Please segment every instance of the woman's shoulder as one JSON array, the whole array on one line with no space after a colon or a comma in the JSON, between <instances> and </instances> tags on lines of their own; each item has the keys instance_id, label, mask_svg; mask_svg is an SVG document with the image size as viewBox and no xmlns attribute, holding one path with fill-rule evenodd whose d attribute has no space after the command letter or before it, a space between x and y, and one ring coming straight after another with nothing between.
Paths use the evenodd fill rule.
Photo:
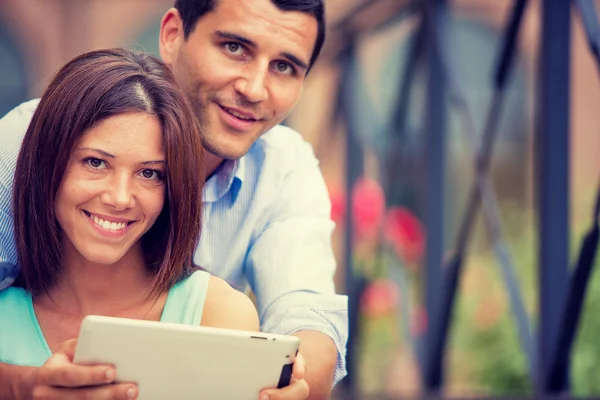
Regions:
<instances>
[{"instance_id":1,"label":"woman's shoulder","mask_svg":"<svg viewBox=\"0 0 600 400\"><path fill-rule=\"evenodd\" d=\"M30 312L31 299L29 294L25 289L18 287L10 287L0 291L0 314L3 324L0 325L11 326L18 326L29 322L31 317Z\"/></svg>"},{"instance_id":2,"label":"woman's shoulder","mask_svg":"<svg viewBox=\"0 0 600 400\"><path fill-rule=\"evenodd\" d=\"M255 331L259 331L259 320L257 310L251 299L244 293L237 290L232 287L223 279L211 275L209 279L208 286L201 325L214 327Z\"/></svg>"},{"instance_id":3,"label":"woman's shoulder","mask_svg":"<svg viewBox=\"0 0 600 400\"><path fill-rule=\"evenodd\" d=\"M22 306L26 304L29 297L28 293L25 289L18 287L12 286L0 291L0 310L4 308L9 309L13 309L18 306Z\"/></svg>"}]
</instances>

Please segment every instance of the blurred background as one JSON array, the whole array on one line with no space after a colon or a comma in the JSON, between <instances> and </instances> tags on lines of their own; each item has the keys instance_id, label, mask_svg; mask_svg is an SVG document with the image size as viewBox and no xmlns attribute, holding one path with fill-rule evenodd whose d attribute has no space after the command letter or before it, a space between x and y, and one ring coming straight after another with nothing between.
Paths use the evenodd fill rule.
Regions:
<instances>
[{"instance_id":1,"label":"blurred background","mask_svg":"<svg viewBox=\"0 0 600 400\"><path fill-rule=\"evenodd\" d=\"M349 375L336 389L337 398L400 398L420 395L467 396L528 396L542 393L600 396L600 275L593 270L600 265L593 248L598 236L595 204L600 178L600 67L590 46L600 39L596 0L567 1L409 0L326 0L329 34L322 56L308 76L302 98L286 123L301 132L314 148L331 194L335 252L339 263L337 276L338 292L350 294L351 334L348 350ZM158 53L159 21L172 0L0 0L0 116L27 99L39 96L60 67L76 55L96 48L127 47ZM582 240L587 237L589 244L581 257Z\"/></svg>"}]
</instances>

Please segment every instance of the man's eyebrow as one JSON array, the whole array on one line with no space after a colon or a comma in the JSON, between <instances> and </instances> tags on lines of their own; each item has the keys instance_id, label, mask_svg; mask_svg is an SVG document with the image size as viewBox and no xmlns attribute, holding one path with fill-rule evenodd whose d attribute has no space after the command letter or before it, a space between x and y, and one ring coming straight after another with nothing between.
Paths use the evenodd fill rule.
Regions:
<instances>
[{"instance_id":1,"label":"man's eyebrow","mask_svg":"<svg viewBox=\"0 0 600 400\"><path fill-rule=\"evenodd\" d=\"M284 53L280 53L280 56L288 60L294 64L299 68L303 70L307 70L308 68L308 64L292 54L287 52L282 52Z\"/></svg>"},{"instance_id":2,"label":"man's eyebrow","mask_svg":"<svg viewBox=\"0 0 600 400\"><path fill-rule=\"evenodd\" d=\"M93 151L97 152L106 157L111 158L115 158L115 156L109 153L99 149L87 147L82 147L77 149L77 150L84 151Z\"/></svg>"},{"instance_id":3,"label":"man's eyebrow","mask_svg":"<svg viewBox=\"0 0 600 400\"><path fill-rule=\"evenodd\" d=\"M257 47L255 43L249 39L243 36L234 33L217 30L215 33L216 35L217 36L223 39L227 39L239 42L253 48Z\"/></svg>"}]
</instances>

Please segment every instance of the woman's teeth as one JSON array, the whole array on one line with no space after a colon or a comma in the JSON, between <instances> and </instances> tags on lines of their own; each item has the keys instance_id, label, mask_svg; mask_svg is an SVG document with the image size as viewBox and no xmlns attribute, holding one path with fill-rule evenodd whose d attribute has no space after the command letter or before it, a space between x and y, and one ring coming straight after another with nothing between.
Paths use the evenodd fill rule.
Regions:
<instances>
[{"instance_id":1,"label":"woman's teeth","mask_svg":"<svg viewBox=\"0 0 600 400\"><path fill-rule=\"evenodd\" d=\"M109 230L115 231L123 229L127 226L127 222L119 222L119 223L107 221L99 218L95 216L91 216L91 218L96 224L104 229Z\"/></svg>"}]
</instances>

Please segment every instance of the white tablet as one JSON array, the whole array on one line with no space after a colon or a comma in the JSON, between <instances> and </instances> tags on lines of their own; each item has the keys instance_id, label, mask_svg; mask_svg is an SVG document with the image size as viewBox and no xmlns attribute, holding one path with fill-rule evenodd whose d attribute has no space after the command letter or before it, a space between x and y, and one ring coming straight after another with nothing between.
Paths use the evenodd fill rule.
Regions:
<instances>
[{"instance_id":1,"label":"white tablet","mask_svg":"<svg viewBox=\"0 0 600 400\"><path fill-rule=\"evenodd\" d=\"M73 362L80 364L91 364L104 363L116 365L118 381L138 383L140 400L162 399L218 399L257 400L261 389L287 386L290 382L292 367L301 341L297 337L281 335L157 322L98 316L86 316L82 322Z\"/></svg>"}]
</instances>

